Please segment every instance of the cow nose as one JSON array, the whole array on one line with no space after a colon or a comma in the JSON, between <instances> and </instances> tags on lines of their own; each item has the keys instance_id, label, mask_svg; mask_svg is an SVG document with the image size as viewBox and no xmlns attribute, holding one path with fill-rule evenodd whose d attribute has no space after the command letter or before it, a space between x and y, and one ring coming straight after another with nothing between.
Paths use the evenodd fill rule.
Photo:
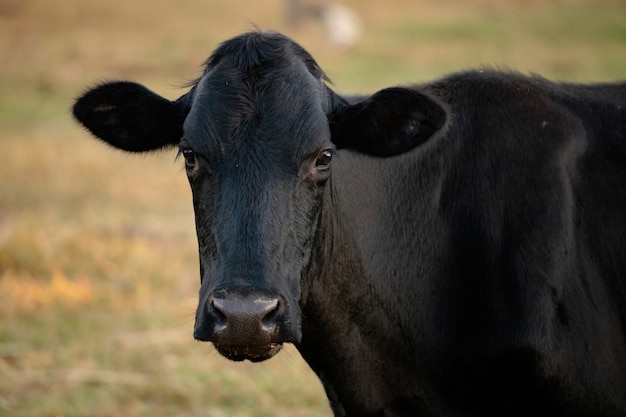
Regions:
<instances>
[{"instance_id":1,"label":"cow nose","mask_svg":"<svg viewBox=\"0 0 626 417\"><path fill-rule=\"evenodd\" d=\"M223 346L265 346L282 341L280 336L281 328L286 320L286 311L282 298L276 295L238 290L219 290L210 295L204 306L200 308L196 324L195 337L200 340L210 341Z\"/></svg>"},{"instance_id":2,"label":"cow nose","mask_svg":"<svg viewBox=\"0 0 626 417\"><path fill-rule=\"evenodd\" d=\"M271 320L272 315L278 308L279 302L278 297L258 296L251 297L233 297L223 298L213 297L211 305L222 318L221 323L217 323L215 330L218 333L230 329L234 334L241 333L241 336L254 336L256 332L263 333L270 333L276 328L276 323Z\"/></svg>"},{"instance_id":3,"label":"cow nose","mask_svg":"<svg viewBox=\"0 0 626 417\"><path fill-rule=\"evenodd\" d=\"M198 307L194 329L194 336L197 340L212 342L218 352L227 358L237 361L242 360L260 361L268 359L276 354L280 350L283 343L299 343L302 338L299 317L283 296L262 290L256 290L245 287L216 290L202 300Z\"/></svg>"}]
</instances>

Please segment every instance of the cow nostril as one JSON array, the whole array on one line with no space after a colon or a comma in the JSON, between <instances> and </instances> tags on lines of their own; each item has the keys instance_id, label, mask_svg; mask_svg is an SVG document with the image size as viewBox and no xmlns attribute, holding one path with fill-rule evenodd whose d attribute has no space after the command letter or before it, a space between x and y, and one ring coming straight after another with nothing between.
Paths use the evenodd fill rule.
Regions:
<instances>
[{"instance_id":1,"label":"cow nostril","mask_svg":"<svg viewBox=\"0 0 626 417\"><path fill-rule=\"evenodd\" d=\"M280 317L281 304L277 298L272 305L268 305L265 315L261 319L262 324L267 327L273 325L275 325L278 320L279 315Z\"/></svg>"},{"instance_id":2,"label":"cow nostril","mask_svg":"<svg viewBox=\"0 0 626 417\"><path fill-rule=\"evenodd\" d=\"M221 328L225 327L226 324L228 319L226 313L220 307L220 303L215 303L215 299L211 299L209 311L211 311L212 309L215 319L217 328Z\"/></svg>"}]
</instances>

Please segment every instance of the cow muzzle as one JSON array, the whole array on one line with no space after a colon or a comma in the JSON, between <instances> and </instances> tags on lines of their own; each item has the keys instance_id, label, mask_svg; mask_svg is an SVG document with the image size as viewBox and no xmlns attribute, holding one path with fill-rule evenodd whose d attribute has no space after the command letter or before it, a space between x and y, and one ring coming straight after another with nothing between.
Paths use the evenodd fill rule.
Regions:
<instances>
[{"instance_id":1,"label":"cow muzzle","mask_svg":"<svg viewBox=\"0 0 626 417\"><path fill-rule=\"evenodd\" d=\"M299 341L299 328L293 326L294 320L290 319L286 301L282 296L248 290L228 290L222 289L213 292L198 309L194 333L194 337L198 340L212 342L220 354L231 360L240 361L247 359L254 362L262 361L270 358L280 351L283 343Z\"/></svg>"}]
</instances>

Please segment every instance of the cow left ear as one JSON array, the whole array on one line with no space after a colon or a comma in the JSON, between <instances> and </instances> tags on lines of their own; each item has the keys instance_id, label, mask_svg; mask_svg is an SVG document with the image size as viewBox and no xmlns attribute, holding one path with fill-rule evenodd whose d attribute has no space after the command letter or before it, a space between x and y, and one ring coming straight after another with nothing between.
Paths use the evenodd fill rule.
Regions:
<instances>
[{"instance_id":1,"label":"cow left ear","mask_svg":"<svg viewBox=\"0 0 626 417\"><path fill-rule=\"evenodd\" d=\"M405 88L394 87L384 89L361 101L351 105L344 102L337 105L329 118L332 141L339 148L350 148L370 155L383 157L398 155L408 151L425 142L444 125L446 118L446 111L432 99L416 90Z\"/></svg>"}]
</instances>

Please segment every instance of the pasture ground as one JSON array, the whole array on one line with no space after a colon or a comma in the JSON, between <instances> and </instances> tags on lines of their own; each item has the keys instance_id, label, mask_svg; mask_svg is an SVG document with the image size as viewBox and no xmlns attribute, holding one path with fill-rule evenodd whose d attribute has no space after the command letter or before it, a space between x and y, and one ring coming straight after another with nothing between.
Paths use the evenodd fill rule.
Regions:
<instances>
[{"instance_id":1,"label":"pasture ground","mask_svg":"<svg viewBox=\"0 0 626 417\"><path fill-rule=\"evenodd\" d=\"M265 364L231 363L217 355L209 345L194 342L191 334L199 277L191 198L181 162L174 159L175 151L143 156L123 154L100 144L72 122L69 111L73 98L94 81L119 78L137 80L171 99L183 93L179 86L198 76L201 63L219 42L254 26L286 32L306 47L329 74L337 91L362 93L391 85L424 81L470 67L493 66L569 81L605 81L626 79L626 3L622 0L430 0L344 0L360 14L366 31L358 44L346 51L331 50L324 42L322 27L311 19L292 29L285 24L285 1L205 0L135 2L126 0L89 1L85 0L0 0L0 189L0 417L113 416L310 417L331 415L321 385L292 347Z\"/></svg>"}]
</instances>

